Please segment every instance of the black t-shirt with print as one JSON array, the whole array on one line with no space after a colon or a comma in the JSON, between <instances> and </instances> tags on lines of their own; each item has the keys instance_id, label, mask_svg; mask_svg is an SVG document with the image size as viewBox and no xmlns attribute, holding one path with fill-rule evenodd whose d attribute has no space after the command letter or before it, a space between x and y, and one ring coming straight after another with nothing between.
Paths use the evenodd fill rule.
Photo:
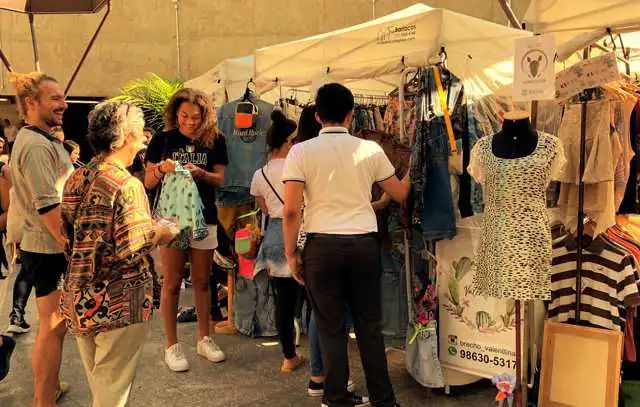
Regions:
<instances>
[{"instance_id":1,"label":"black t-shirt with print","mask_svg":"<svg viewBox=\"0 0 640 407\"><path fill-rule=\"evenodd\" d=\"M143 171L145 167L144 162L145 164L145 157L147 152L147 148L143 148L137 153L131 166L126 169L132 174L134 174Z\"/></svg>"},{"instance_id":2,"label":"black t-shirt with print","mask_svg":"<svg viewBox=\"0 0 640 407\"><path fill-rule=\"evenodd\" d=\"M165 159L171 159L183 165L190 163L209 172L213 172L215 165L228 165L228 158L225 138L221 134L217 137L212 148L200 145L182 134L178 129L160 133L155 136L148 147L146 155L146 162L157 163ZM207 184L203 180L196 181L199 192L204 208L204 219L207 224L212 225L217 224L217 213L215 203L215 188Z\"/></svg>"}]
</instances>

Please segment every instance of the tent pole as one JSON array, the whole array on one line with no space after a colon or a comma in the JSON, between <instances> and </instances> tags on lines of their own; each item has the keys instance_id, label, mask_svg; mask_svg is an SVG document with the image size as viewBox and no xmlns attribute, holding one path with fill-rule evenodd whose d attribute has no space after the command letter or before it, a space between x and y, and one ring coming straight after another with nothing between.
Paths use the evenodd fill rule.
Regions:
<instances>
[{"instance_id":1,"label":"tent pole","mask_svg":"<svg viewBox=\"0 0 640 407\"><path fill-rule=\"evenodd\" d=\"M593 47L601 50L604 52L610 53L611 52L615 52L615 51L608 48L597 43L595 43L591 45L593 46ZM626 54L623 50L623 53L625 53L625 58L619 57L617 54L616 57L619 61L623 63L628 67L630 63L626 56Z\"/></svg>"},{"instance_id":2,"label":"tent pole","mask_svg":"<svg viewBox=\"0 0 640 407\"><path fill-rule=\"evenodd\" d=\"M180 36L179 15L179 0L172 0L175 8L175 18L176 40L176 53L177 63L178 77L182 77L181 56Z\"/></svg>"},{"instance_id":3,"label":"tent pole","mask_svg":"<svg viewBox=\"0 0 640 407\"><path fill-rule=\"evenodd\" d=\"M104 24L111 11L111 2L112 1L108 0L107 5L107 9L104 15L93 36L87 46L67 85L65 89L65 95L68 93L76 78L85 61L95 42Z\"/></svg>"},{"instance_id":4,"label":"tent pole","mask_svg":"<svg viewBox=\"0 0 640 407\"><path fill-rule=\"evenodd\" d=\"M40 65L38 48L36 35L34 23L34 15L31 13L29 13L28 16L31 34L32 44L34 56L35 71L40 72Z\"/></svg>"},{"instance_id":5,"label":"tent pole","mask_svg":"<svg viewBox=\"0 0 640 407\"><path fill-rule=\"evenodd\" d=\"M6 56L2 50L1 48L0 51L0 59L6 68L8 72L13 72L12 66Z\"/></svg>"},{"instance_id":6,"label":"tent pole","mask_svg":"<svg viewBox=\"0 0 640 407\"><path fill-rule=\"evenodd\" d=\"M516 407L524 407L523 400L523 394L525 391L523 387L523 381L525 387L527 382L522 380L522 373L523 375L522 364L523 359L522 352L522 308L521 310L522 302L516 299L515 303L516 313L515 317L516 341L516 376L515 399L515 403Z\"/></svg>"},{"instance_id":7,"label":"tent pole","mask_svg":"<svg viewBox=\"0 0 640 407\"><path fill-rule=\"evenodd\" d=\"M579 181L577 236L577 242L576 281L575 289L576 293L575 321L577 325L581 325L581 299L582 277L583 257L584 223L585 214L584 209L584 205L585 185L583 180L585 169L586 141L587 113L588 91L586 90L581 93L581 115L580 138ZM583 50L583 60L589 59L590 54L590 48L589 46Z\"/></svg>"},{"instance_id":8,"label":"tent pole","mask_svg":"<svg viewBox=\"0 0 640 407\"><path fill-rule=\"evenodd\" d=\"M511 25L515 28L521 28L522 26L512 8L510 2L511 4L510 0L498 0L498 1Z\"/></svg>"}]
</instances>

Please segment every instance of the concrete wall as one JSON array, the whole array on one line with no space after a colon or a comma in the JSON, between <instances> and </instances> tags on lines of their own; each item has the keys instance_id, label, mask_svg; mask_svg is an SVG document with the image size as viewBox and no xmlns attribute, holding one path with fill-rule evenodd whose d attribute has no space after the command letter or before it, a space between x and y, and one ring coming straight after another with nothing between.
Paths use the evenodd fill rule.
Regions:
<instances>
[{"instance_id":1,"label":"concrete wall","mask_svg":"<svg viewBox=\"0 0 640 407\"><path fill-rule=\"evenodd\" d=\"M153 72L167 78L178 77L189 79L204 72L225 58L247 55L257 48L301 38L364 22L372 18L372 0L179 0L181 68L179 73L176 53L175 8L172 0L112 0L112 12L101 34L71 90L70 95L91 96L110 96L128 80ZM36 16L36 27L40 51L41 69L66 83L100 20L100 15ZM32 71L34 66L27 16L0 10L0 45L17 71ZM433 0L424 2L432 6L445 8L504 24L506 20L497 0ZM416 0L376 0L376 13L378 17L415 4ZM4 68L0 72L0 94L11 94ZM513 6L519 16L523 15L530 0L513 0Z\"/></svg>"}]
</instances>

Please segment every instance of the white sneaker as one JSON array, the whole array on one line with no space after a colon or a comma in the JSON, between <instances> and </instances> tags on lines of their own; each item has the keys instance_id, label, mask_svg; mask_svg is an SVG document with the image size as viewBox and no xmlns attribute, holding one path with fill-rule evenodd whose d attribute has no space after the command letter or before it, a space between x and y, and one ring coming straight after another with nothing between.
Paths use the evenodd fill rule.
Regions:
<instances>
[{"instance_id":1,"label":"white sneaker","mask_svg":"<svg viewBox=\"0 0 640 407\"><path fill-rule=\"evenodd\" d=\"M207 336L198 342L197 347L197 354L213 363L219 363L225 361L226 357L224 353L221 349L213 340L213 339Z\"/></svg>"},{"instance_id":2,"label":"white sneaker","mask_svg":"<svg viewBox=\"0 0 640 407\"><path fill-rule=\"evenodd\" d=\"M165 350L165 356L164 360L169 369L175 372L184 372L189 370L189 363L185 356L181 344L177 343Z\"/></svg>"}]
</instances>

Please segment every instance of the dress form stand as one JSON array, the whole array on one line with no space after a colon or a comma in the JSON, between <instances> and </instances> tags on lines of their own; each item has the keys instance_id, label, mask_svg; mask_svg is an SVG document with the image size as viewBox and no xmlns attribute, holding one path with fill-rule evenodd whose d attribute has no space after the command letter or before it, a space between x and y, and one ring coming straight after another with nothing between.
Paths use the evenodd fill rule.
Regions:
<instances>
[{"instance_id":1,"label":"dress form stand","mask_svg":"<svg viewBox=\"0 0 640 407\"><path fill-rule=\"evenodd\" d=\"M532 154L536 150L538 142L538 136L532 126L529 113L522 111L513 111L505 114L502 130L494 135L492 141L492 153L498 157L505 159L513 159L525 157ZM523 388L523 381L522 379L524 371L522 361L528 359L523 357L522 352L523 348L522 339L522 301L516 299L515 303L516 343L516 374L515 403L516 407L524 407L526 404L526 393Z\"/></svg>"}]
</instances>

